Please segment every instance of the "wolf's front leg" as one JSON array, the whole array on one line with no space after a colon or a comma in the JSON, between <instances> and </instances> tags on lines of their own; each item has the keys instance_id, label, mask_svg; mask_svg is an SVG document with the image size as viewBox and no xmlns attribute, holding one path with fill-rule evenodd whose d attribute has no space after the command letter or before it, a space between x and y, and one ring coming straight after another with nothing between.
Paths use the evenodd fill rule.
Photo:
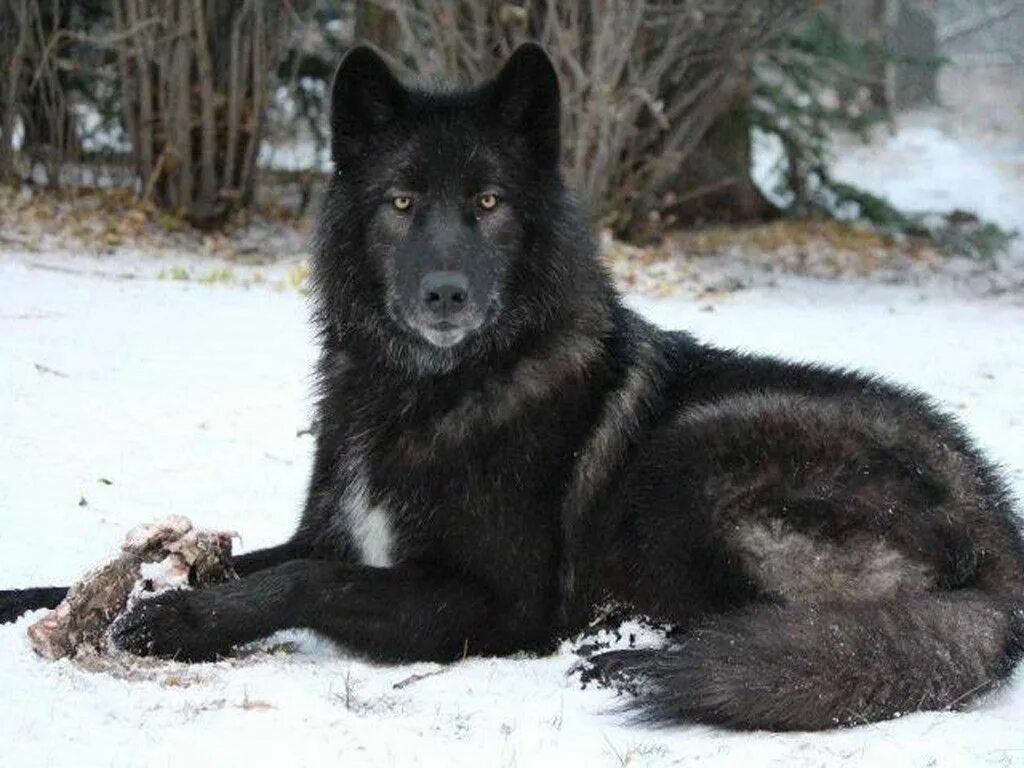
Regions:
<instances>
[{"instance_id":1,"label":"wolf's front leg","mask_svg":"<svg viewBox=\"0 0 1024 768\"><path fill-rule=\"evenodd\" d=\"M380 660L452 660L468 652L484 650L476 643L490 628L486 591L460 579L449 578L415 567L373 568L319 560L295 560L232 582L201 590L169 592L141 602L111 628L115 644L133 653L197 661L213 659L230 651L233 646L260 638L284 628L301 627L314 629L349 647Z\"/></svg>"},{"instance_id":2,"label":"wolf's front leg","mask_svg":"<svg viewBox=\"0 0 1024 768\"><path fill-rule=\"evenodd\" d=\"M310 556L309 547L294 537L282 544L263 549L253 551L232 557L232 564L235 571L239 576L244 577L265 569L280 565L293 560L303 559Z\"/></svg>"}]
</instances>

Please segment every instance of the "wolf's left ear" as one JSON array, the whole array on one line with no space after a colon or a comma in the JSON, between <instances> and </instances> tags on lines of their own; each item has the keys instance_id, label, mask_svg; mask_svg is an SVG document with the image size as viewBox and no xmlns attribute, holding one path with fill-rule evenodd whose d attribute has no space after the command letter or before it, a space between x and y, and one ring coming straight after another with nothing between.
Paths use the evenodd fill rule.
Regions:
<instances>
[{"instance_id":1,"label":"wolf's left ear","mask_svg":"<svg viewBox=\"0 0 1024 768\"><path fill-rule=\"evenodd\" d=\"M382 57L371 46L359 45L349 51L338 66L331 90L332 157L336 163L359 153L367 140L401 115L407 99L407 93Z\"/></svg>"},{"instance_id":2,"label":"wolf's left ear","mask_svg":"<svg viewBox=\"0 0 1024 768\"><path fill-rule=\"evenodd\" d=\"M539 160L553 164L558 162L560 139L560 96L557 75L550 59L542 47L535 43L528 42L521 45L516 49L494 81L493 104L503 124L514 131L526 137Z\"/></svg>"}]
</instances>

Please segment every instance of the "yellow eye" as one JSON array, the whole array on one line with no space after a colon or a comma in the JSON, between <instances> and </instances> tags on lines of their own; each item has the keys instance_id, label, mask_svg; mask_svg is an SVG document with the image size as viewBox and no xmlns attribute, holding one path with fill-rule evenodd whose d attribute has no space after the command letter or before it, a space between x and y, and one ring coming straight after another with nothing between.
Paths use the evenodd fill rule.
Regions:
<instances>
[{"instance_id":1,"label":"yellow eye","mask_svg":"<svg viewBox=\"0 0 1024 768\"><path fill-rule=\"evenodd\" d=\"M399 211L407 211L411 206L412 202L412 198L408 196L395 196L392 201L394 208Z\"/></svg>"},{"instance_id":2,"label":"yellow eye","mask_svg":"<svg viewBox=\"0 0 1024 768\"><path fill-rule=\"evenodd\" d=\"M497 207L499 200L496 194L490 193L484 193L478 197L478 204L481 209L485 211L491 211Z\"/></svg>"}]
</instances>

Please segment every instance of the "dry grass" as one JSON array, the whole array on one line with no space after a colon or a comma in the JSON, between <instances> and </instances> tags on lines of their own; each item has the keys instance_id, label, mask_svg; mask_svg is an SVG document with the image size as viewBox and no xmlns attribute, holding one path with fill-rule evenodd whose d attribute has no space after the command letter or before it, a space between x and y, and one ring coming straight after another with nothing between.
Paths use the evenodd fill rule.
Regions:
<instances>
[{"instance_id":1,"label":"dry grass","mask_svg":"<svg viewBox=\"0 0 1024 768\"><path fill-rule=\"evenodd\" d=\"M162 265L157 277L213 284L244 284L271 281L260 269L287 261L296 262L277 278L284 289L303 291L307 290L310 218L296 219L277 207L236 215L222 232L205 232L192 228L183 218L164 212L122 189L71 189L54 191L0 185L0 248L30 252L67 251L105 255L129 249L152 255L170 254L170 265ZM604 256L614 276L623 288L651 295L672 295L684 289L703 299L716 299L789 273L824 279L869 279L898 283L941 271L951 261L919 238L888 238L860 224L827 220L786 220L755 225L710 227L672 232L656 246L638 247L616 240L604 232ZM175 266L174 258L183 252L212 257L209 269L202 271Z\"/></svg>"},{"instance_id":2,"label":"dry grass","mask_svg":"<svg viewBox=\"0 0 1024 768\"><path fill-rule=\"evenodd\" d=\"M912 238L891 239L859 224L827 220L787 220L769 223L739 226L718 226L673 232L655 247L640 248L606 238L605 257L618 282L629 289L656 295L669 295L686 288L703 297L727 294L782 274L799 275L825 279L865 278L897 282L941 269L950 260L921 239Z\"/></svg>"},{"instance_id":3,"label":"dry grass","mask_svg":"<svg viewBox=\"0 0 1024 768\"><path fill-rule=\"evenodd\" d=\"M221 231L208 232L196 229L189 224L183 213L167 212L123 188L75 188L47 190L26 186L0 185L0 246L31 252L38 252L57 248L102 255L120 248L135 248L153 251L182 250L244 263L261 263L306 249L311 221L307 218L296 219L279 206L269 205L235 214Z\"/></svg>"}]
</instances>

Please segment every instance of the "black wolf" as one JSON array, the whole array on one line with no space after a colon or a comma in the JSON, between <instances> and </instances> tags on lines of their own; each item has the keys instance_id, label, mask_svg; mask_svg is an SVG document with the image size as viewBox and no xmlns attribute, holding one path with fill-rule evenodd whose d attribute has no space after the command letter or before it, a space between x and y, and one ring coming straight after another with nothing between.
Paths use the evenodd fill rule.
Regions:
<instances>
[{"instance_id":1,"label":"black wolf","mask_svg":"<svg viewBox=\"0 0 1024 768\"><path fill-rule=\"evenodd\" d=\"M740 728L817 729L876 720L912 710L956 708L1005 679L1024 648L1024 544L1004 482L953 421L922 396L871 376L713 349L684 333L662 332L624 308L601 264L591 230L559 172L559 93L555 71L541 48L525 44L494 79L470 90L436 91L403 86L374 51L360 46L344 59L333 83L332 152L336 167L323 208L314 264L315 314L322 340L317 448L305 511L289 542L239 558L240 581L199 591L171 592L142 603L114 628L115 642L140 654L205 660L284 627L307 627L377 661L454 660L466 655L548 651L609 600L673 626L676 640L660 651L625 651L595 657L594 671L635 691L640 711L653 720L713 723ZM58 590L4 593L7 617L58 598Z\"/></svg>"}]
</instances>

